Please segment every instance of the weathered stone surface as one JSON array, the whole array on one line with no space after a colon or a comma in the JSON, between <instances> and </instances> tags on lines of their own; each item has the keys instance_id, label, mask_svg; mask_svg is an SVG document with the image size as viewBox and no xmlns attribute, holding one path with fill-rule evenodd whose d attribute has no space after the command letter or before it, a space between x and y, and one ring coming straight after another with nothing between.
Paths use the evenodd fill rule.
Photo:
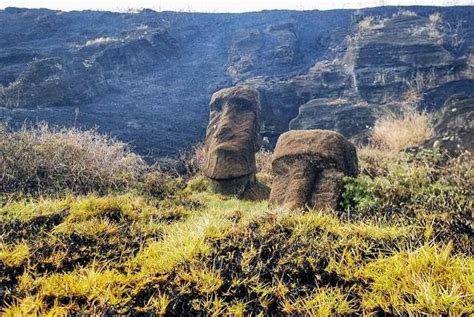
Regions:
<instances>
[{"instance_id":1,"label":"weathered stone surface","mask_svg":"<svg viewBox=\"0 0 474 317\"><path fill-rule=\"evenodd\" d=\"M206 144L207 158L204 170L205 175L211 179L214 191L228 195L236 195L240 197L251 197L246 193L251 192L256 182L255 177L256 167L255 154L261 147L260 124L260 99L257 91L248 87L235 87L221 90L213 95L210 104L210 119L206 135ZM256 188L253 192L257 192Z\"/></svg>"},{"instance_id":2,"label":"weathered stone surface","mask_svg":"<svg viewBox=\"0 0 474 317\"><path fill-rule=\"evenodd\" d=\"M427 145L445 150L446 150L453 155L457 155L465 152L474 153L474 99L461 95L450 97L446 103L442 111L437 117L435 121L433 138L427 142Z\"/></svg>"},{"instance_id":3,"label":"weathered stone surface","mask_svg":"<svg viewBox=\"0 0 474 317\"><path fill-rule=\"evenodd\" d=\"M340 134L332 131L322 130L293 130L280 135L272 159L272 168L275 176L270 195L270 203L292 209L305 207L314 208L336 208L343 190L343 185L342 181L344 176L355 176L358 171L358 163L355 147Z\"/></svg>"},{"instance_id":4,"label":"weathered stone surface","mask_svg":"<svg viewBox=\"0 0 474 317\"><path fill-rule=\"evenodd\" d=\"M474 98L474 79L465 79L463 80L459 80L451 81L446 83L427 90L422 93L419 108L429 112L434 112L444 108L446 101L452 97L452 96L461 95L471 98Z\"/></svg>"},{"instance_id":5,"label":"weathered stone surface","mask_svg":"<svg viewBox=\"0 0 474 317\"><path fill-rule=\"evenodd\" d=\"M462 70L453 71L453 67L465 67L465 63L456 61L450 52L442 46L442 30L437 30L435 25L426 17L414 15L400 15L374 24L361 31L358 37L349 48L345 58L349 68L353 71L354 81L357 85L357 89L362 98L371 103L382 103L403 98L403 92L411 88L417 88L432 87L438 84L454 79L456 75L462 75Z\"/></svg>"},{"instance_id":6,"label":"weathered stone surface","mask_svg":"<svg viewBox=\"0 0 474 317\"><path fill-rule=\"evenodd\" d=\"M297 117L290 121L289 126L290 130L306 130L315 129L332 130L337 132L348 138L351 138L356 141L362 142L366 141L369 132L379 114L380 109L375 106L371 106L366 103L358 103L348 99L333 99L323 98L321 99L313 99L300 107Z\"/></svg>"},{"instance_id":7,"label":"weathered stone surface","mask_svg":"<svg viewBox=\"0 0 474 317\"><path fill-rule=\"evenodd\" d=\"M229 56L229 65L227 69L228 73L235 81L254 76L265 74L276 74L281 71L286 72L297 65L298 49L298 43L294 24L290 22L273 24L262 30L258 28L240 30L233 36Z\"/></svg>"}]
</instances>

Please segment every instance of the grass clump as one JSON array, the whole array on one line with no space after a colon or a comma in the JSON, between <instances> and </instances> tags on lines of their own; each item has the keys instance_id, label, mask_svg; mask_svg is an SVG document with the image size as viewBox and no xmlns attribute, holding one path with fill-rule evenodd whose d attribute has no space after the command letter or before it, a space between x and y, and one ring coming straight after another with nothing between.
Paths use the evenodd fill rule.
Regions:
<instances>
[{"instance_id":1,"label":"grass clump","mask_svg":"<svg viewBox=\"0 0 474 317\"><path fill-rule=\"evenodd\" d=\"M444 246L424 246L414 251L397 253L387 258L381 258L369 264L357 273L358 277L375 282L361 295L364 309L371 311L378 307L386 311L392 310L395 314L419 314L434 315L443 314L455 316L467 315L474 312L474 292L473 278L474 260L459 256L452 256L452 245L448 244Z\"/></svg>"},{"instance_id":2,"label":"grass clump","mask_svg":"<svg viewBox=\"0 0 474 317\"><path fill-rule=\"evenodd\" d=\"M0 245L0 263L8 267L18 267L27 260L31 256L30 249L27 244L23 243L10 247L2 243Z\"/></svg>"},{"instance_id":3,"label":"grass clump","mask_svg":"<svg viewBox=\"0 0 474 317\"><path fill-rule=\"evenodd\" d=\"M315 291L315 292L305 297L284 303L283 312L292 315L324 316L328 316L350 314L355 312L354 303L350 300L348 300L347 295L343 294L338 288L322 288Z\"/></svg>"},{"instance_id":4,"label":"grass clump","mask_svg":"<svg viewBox=\"0 0 474 317\"><path fill-rule=\"evenodd\" d=\"M165 315L167 311L171 301L170 297L166 294L158 294L150 298L149 302L147 303L147 307L150 307L153 313L158 315L161 316Z\"/></svg>"},{"instance_id":5,"label":"grass clump","mask_svg":"<svg viewBox=\"0 0 474 317\"><path fill-rule=\"evenodd\" d=\"M218 290L223 284L223 280L218 270L205 268L200 268L195 264L190 266L190 271L180 272L178 274L179 283L189 283L194 286L195 290L200 293L206 295L211 294Z\"/></svg>"},{"instance_id":6,"label":"grass clump","mask_svg":"<svg viewBox=\"0 0 474 317\"><path fill-rule=\"evenodd\" d=\"M426 113L417 111L413 103L408 102L401 105L398 113L392 112L387 114L376 121L372 131L372 140L376 146L391 151L398 152L407 148L419 145L429 138L433 135L433 130L430 116Z\"/></svg>"},{"instance_id":7,"label":"grass clump","mask_svg":"<svg viewBox=\"0 0 474 317\"><path fill-rule=\"evenodd\" d=\"M67 196L60 199L49 199L43 197L33 201L24 199L7 203L2 207L0 207L0 221L4 222L7 221L18 221L26 223L27 222L34 218L41 217L41 216L46 217L56 214L58 214L68 208L71 202L72 196Z\"/></svg>"},{"instance_id":8,"label":"grass clump","mask_svg":"<svg viewBox=\"0 0 474 317\"><path fill-rule=\"evenodd\" d=\"M197 175L189 180L187 184L186 190L190 192L205 192L210 190L210 182L205 176L201 175Z\"/></svg>"},{"instance_id":9,"label":"grass clump","mask_svg":"<svg viewBox=\"0 0 474 317\"><path fill-rule=\"evenodd\" d=\"M68 297L73 298L75 297L82 298L95 303L98 307L102 307L107 304L112 305L118 304L124 300L125 294L130 281L128 277L114 270L102 269L92 266L89 268L85 268L66 274L53 274L49 276L37 279L35 282L39 290L38 294L42 297L57 297L55 298Z\"/></svg>"}]
</instances>

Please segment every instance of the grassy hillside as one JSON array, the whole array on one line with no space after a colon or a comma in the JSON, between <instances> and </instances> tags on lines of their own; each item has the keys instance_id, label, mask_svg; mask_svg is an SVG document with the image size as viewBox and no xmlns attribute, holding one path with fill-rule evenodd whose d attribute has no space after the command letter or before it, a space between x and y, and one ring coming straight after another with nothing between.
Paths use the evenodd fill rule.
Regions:
<instances>
[{"instance_id":1,"label":"grassy hillside","mask_svg":"<svg viewBox=\"0 0 474 317\"><path fill-rule=\"evenodd\" d=\"M88 192L82 192L79 185L45 183L41 178L41 163L30 175L36 175L36 182L28 182L28 189L21 186L19 173L8 189L3 188L0 212L0 309L5 316L39 315L64 316L71 313L96 314L212 315L217 316L276 315L280 314L322 316L376 314L442 315L467 316L474 313L474 268L472 222L472 194L474 176L470 157L451 158L437 151L418 151L415 155L383 146L359 148L361 176L346 179L346 189L340 210L289 211L270 206L265 202L247 202L210 193L206 181L199 173L177 177L144 165L137 174L124 173L120 182L90 181ZM271 183L267 152L259 155L260 179ZM2 180L6 180L8 155L2 150ZM66 170L72 171L76 163L72 158ZM90 148L79 141L86 157ZM14 134L8 133L8 142L17 142Z\"/></svg>"}]
</instances>

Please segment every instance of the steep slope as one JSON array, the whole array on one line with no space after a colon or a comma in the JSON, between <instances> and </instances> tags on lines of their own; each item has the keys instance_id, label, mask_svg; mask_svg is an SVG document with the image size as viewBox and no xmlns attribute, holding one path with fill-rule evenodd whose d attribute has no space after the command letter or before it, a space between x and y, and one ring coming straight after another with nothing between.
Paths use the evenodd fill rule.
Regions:
<instances>
[{"instance_id":1,"label":"steep slope","mask_svg":"<svg viewBox=\"0 0 474 317\"><path fill-rule=\"evenodd\" d=\"M66 12L9 8L0 13L0 120L17 129L24 122L47 121L54 124L88 128L96 126L101 130L133 144L140 153L152 157L173 155L190 145L202 140L208 119L208 104L211 94L220 88L241 84L249 84L261 91L263 111L263 133L272 143L284 130L312 127L332 128L357 138L363 138L364 131L376 116L373 110L404 94L412 77L429 74L434 70L439 81L423 88L421 92L425 104L431 109L439 109L447 98L445 90L456 94L472 90L472 48L474 41L474 11L472 7L441 8L429 7L410 7L416 15L401 15L391 19L401 8L387 7L364 10L307 11L303 12L279 11L239 14L209 14L142 11L138 13L82 12ZM457 41L444 42L432 41L426 27L431 21L429 16L440 11L445 34L448 26L460 35ZM350 35L357 34L359 22L368 16L376 16L373 28L353 42ZM352 109L359 110L363 111L354 115L360 119L351 127ZM407 35L414 26L421 28L410 40ZM383 27L374 25L383 20ZM327 105L338 105L342 107L332 108Z\"/></svg>"}]
</instances>

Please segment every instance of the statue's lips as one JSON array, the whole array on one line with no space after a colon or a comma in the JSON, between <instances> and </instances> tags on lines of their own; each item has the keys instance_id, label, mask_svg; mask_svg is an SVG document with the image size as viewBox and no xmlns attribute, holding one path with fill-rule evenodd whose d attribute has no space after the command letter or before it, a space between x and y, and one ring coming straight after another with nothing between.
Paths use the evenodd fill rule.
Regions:
<instances>
[{"instance_id":1,"label":"statue's lips","mask_svg":"<svg viewBox=\"0 0 474 317\"><path fill-rule=\"evenodd\" d=\"M249 159L244 150L240 150L227 144L223 144L217 146L208 153L208 158L206 166L206 173L208 177L217 180L239 178L254 173L254 170Z\"/></svg>"}]
</instances>

